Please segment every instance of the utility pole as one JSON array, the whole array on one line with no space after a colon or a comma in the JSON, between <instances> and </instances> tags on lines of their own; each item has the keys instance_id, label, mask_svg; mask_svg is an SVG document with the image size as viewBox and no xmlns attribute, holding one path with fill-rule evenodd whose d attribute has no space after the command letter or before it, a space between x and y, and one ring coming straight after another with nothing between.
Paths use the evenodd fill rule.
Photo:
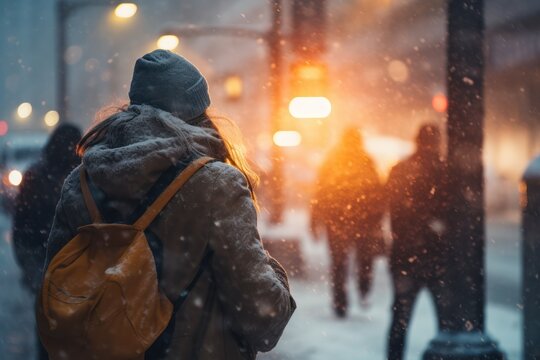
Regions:
<instances>
[{"instance_id":1,"label":"utility pole","mask_svg":"<svg viewBox=\"0 0 540 360\"><path fill-rule=\"evenodd\" d=\"M444 327L430 344L424 355L424 360L501 360L505 358L495 341L489 338L485 331L485 220L484 185L482 151L483 145L484 93L484 9L483 0L448 0L447 66L448 112L447 130L448 140L448 179L449 209L446 220L449 262L445 284L448 288L448 297L449 309L442 315Z\"/></svg>"},{"instance_id":2,"label":"utility pole","mask_svg":"<svg viewBox=\"0 0 540 360\"><path fill-rule=\"evenodd\" d=\"M282 0L272 0L272 23L268 34L269 60L269 72L271 99L270 103L271 109L270 117L271 125L271 134L274 134L281 129L282 117L282 86L281 82L282 76L283 57L282 52ZM279 223L282 219L285 200L284 198L283 153L282 149L273 142L271 150L271 161L272 165L270 178L272 193L271 198L270 223Z\"/></svg>"},{"instance_id":3,"label":"utility pole","mask_svg":"<svg viewBox=\"0 0 540 360\"><path fill-rule=\"evenodd\" d=\"M66 44L66 24L69 10L65 2L61 0L56 2L57 26L56 32L57 40L57 50L56 48L57 56L57 104L60 121L65 122L67 113L67 76L65 60Z\"/></svg>"}]
</instances>

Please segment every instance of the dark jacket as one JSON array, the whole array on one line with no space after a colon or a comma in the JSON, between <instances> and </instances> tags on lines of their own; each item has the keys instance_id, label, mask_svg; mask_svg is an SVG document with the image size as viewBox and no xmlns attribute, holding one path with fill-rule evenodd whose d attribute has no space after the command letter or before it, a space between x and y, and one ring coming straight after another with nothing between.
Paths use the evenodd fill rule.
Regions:
<instances>
[{"instance_id":1,"label":"dark jacket","mask_svg":"<svg viewBox=\"0 0 540 360\"><path fill-rule=\"evenodd\" d=\"M62 185L66 177L80 161L75 152L75 147L81 136L80 131L74 126L65 124L58 127L48 141L39 160L30 166L23 176L23 180L19 188L19 193L16 199L16 205L13 223L13 239L16 258L23 274L23 284L35 294L40 284L42 271L45 260L46 244L53 220L55 209L59 199Z\"/></svg>"},{"instance_id":2,"label":"dark jacket","mask_svg":"<svg viewBox=\"0 0 540 360\"><path fill-rule=\"evenodd\" d=\"M237 168L220 161L209 163L194 175L176 195L149 229L161 242L163 249L163 262L160 286L171 301L176 300L196 274L208 244L213 254L208 271L204 272L182 307L176 314L176 327L167 359L188 358L200 331L204 304L209 297L212 281L215 285L217 297L211 300L209 317L198 359L253 359L258 351L268 351L275 346L295 308L284 269L265 252L257 228L257 215L245 177ZM148 106L130 106L128 110L119 114L111 126L104 140L89 148L82 159L93 184L107 196L106 204L97 204L112 209L127 219L163 172L179 162L192 158L195 153L222 159L223 144L214 130L193 126L167 113ZM91 222L81 194L78 168L67 179L62 191L48 245L47 257L48 261L75 235L78 227Z\"/></svg>"},{"instance_id":3,"label":"dark jacket","mask_svg":"<svg viewBox=\"0 0 540 360\"><path fill-rule=\"evenodd\" d=\"M391 270L394 275L409 276L421 278L432 276L444 268L443 263L445 256L444 238L445 226L444 222L446 205L444 190L445 172L445 163L436 158L430 159L417 152L407 159L397 164L391 171L386 187L389 200L389 206L393 241L390 260Z\"/></svg>"},{"instance_id":4,"label":"dark jacket","mask_svg":"<svg viewBox=\"0 0 540 360\"><path fill-rule=\"evenodd\" d=\"M320 169L317 180L315 193L312 202L312 222L324 224L331 232L346 240L351 240L355 237L370 235L380 231L381 220L385 206L381 203L382 187L373 162L366 152L361 149L356 149L341 143L337 148L330 152Z\"/></svg>"}]
</instances>

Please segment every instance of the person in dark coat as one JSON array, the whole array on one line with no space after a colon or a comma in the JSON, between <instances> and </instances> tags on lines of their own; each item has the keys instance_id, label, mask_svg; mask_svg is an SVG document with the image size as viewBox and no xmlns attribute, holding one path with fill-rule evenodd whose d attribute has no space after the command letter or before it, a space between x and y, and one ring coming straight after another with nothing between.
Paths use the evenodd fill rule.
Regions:
<instances>
[{"instance_id":1,"label":"person in dark coat","mask_svg":"<svg viewBox=\"0 0 540 360\"><path fill-rule=\"evenodd\" d=\"M13 237L16 257L23 274L23 285L34 294L37 292L41 279L41 273L45 260L47 240L52 225L55 209L59 199L62 186L67 175L80 163L80 159L76 153L76 146L81 137L81 132L76 126L69 124L62 124L54 131L44 148L41 158L29 167L25 173L16 200L16 210L14 218Z\"/></svg>"},{"instance_id":2,"label":"person in dark coat","mask_svg":"<svg viewBox=\"0 0 540 360\"><path fill-rule=\"evenodd\" d=\"M35 296L38 291L41 280L42 270L45 262L47 241L53 221L55 209L60 197L61 188L67 175L81 162L76 153L76 146L81 138L81 131L76 126L69 124L62 124L55 129L44 148L42 155L38 161L31 165L24 175L16 201L16 206L13 224L13 240L16 259L22 271L22 281L24 286ZM44 359L46 355L40 346L39 358Z\"/></svg>"},{"instance_id":3,"label":"person in dark coat","mask_svg":"<svg viewBox=\"0 0 540 360\"><path fill-rule=\"evenodd\" d=\"M445 165L440 156L441 137L439 129L433 125L423 125L416 138L416 153L396 165L391 171L386 188L388 196L393 241L390 258L390 265L394 291L393 316L388 341L388 360L402 360L405 346L406 333L416 298L421 289L427 288L435 299L440 326L441 312L445 305L444 284L441 277L444 271L445 249L443 236L445 231L444 212L446 207L444 191Z\"/></svg>"},{"instance_id":4,"label":"person in dark coat","mask_svg":"<svg viewBox=\"0 0 540 360\"><path fill-rule=\"evenodd\" d=\"M347 269L348 259L351 252L355 252L357 277L360 296L363 303L367 303L367 296L370 290L372 282L372 265L374 257L379 249L380 232L383 207L380 200L382 187L373 161L365 151L361 134L356 128L347 128L344 133L340 142L329 154L320 169L316 187L315 195L312 201L311 226L313 234L318 238L322 229L326 230L331 258L331 281L333 296L333 309L337 317L345 317L348 303L346 289Z\"/></svg>"},{"instance_id":5,"label":"person in dark coat","mask_svg":"<svg viewBox=\"0 0 540 360\"><path fill-rule=\"evenodd\" d=\"M130 104L96 125L84 136L79 145L83 166L95 191L96 204L108 223L129 222L163 178L178 167L204 156L213 158L186 182L147 229L161 249L159 282L160 290L174 304L182 294L186 300L173 316L170 342L162 348L166 353L165 359L233 360L255 359L258 352L267 352L276 345L296 307L290 292L286 273L282 266L265 251L257 227L257 210L252 188L255 179L246 159L239 150L240 144L219 132L215 119L206 113L210 103L208 84L202 73L185 58L169 51L156 50L136 60L129 94ZM79 167L66 178L47 245L47 264L76 236L78 227L93 223L81 190ZM206 254L211 254L206 265L201 265ZM191 290L185 287L194 280Z\"/></svg>"}]
</instances>

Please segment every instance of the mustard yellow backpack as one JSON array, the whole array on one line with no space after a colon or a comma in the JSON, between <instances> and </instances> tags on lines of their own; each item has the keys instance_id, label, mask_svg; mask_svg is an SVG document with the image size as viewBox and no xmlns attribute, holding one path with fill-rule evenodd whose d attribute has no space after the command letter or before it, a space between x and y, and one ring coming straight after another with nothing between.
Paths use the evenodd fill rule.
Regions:
<instances>
[{"instance_id":1,"label":"mustard yellow backpack","mask_svg":"<svg viewBox=\"0 0 540 360\"><path fill-rule=\"evenodd\" d=\"M37 322L41 340L51 359L92 359L143 360L146 352L170 323L174 304L159 290L155 261L144 231L191 176L212 158L204 157L196 160L180 173L147 209L145 213L132 225L103 223L101 215L88 187L86 171L81 166L80 177L82 193L93 223L80 227L76 236L57 253L47 267L37 303Z\"/></svg>"}]
</instances>

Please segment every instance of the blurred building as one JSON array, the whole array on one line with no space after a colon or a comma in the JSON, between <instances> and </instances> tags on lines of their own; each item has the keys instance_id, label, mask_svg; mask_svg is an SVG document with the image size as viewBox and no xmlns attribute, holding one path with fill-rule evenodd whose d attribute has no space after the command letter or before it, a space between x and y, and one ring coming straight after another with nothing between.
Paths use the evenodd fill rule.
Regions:
<instances>
[{"instance_id":1,"label":"blurred building","mask_svg":"<svg viewBox=\"0 0 540 360\"><path fill-rule=\"evenodd\" d=\"M348 79L347 92L359 95L360 114L365 113L367 122L376 122L385 133L412 135L419 123L427 120L444 121L444 114L436 112L432 104L434 96L445 93L446 50L445 45L446 23L446 2L442 0L425 1L417 0L388 1L384 2L360 1L348 3L360 11L343 10L339 13L345 28L332 27L336 34L345 40L337 43L334 57L342 63L340 71L345 73L344 79ZM539 87L540 67L540 2L533 0L522 0L509 2L504 0L485 0L486 29L486 158L488 167L494 167L498 174L515 180L520 177L529 159L540 150L538 132L540 93ZM361 12L362 6L370 3L369 12Z\"/></svg>"},{"instance_id":2,"label":"blurred building","mask_svg":"<svg viewBox=\"0 0 540 360\"><path fill-rule=\"evenodd\" d=\"M369 136L380 135L411 140L420 124L426 121L444 122L446 4L445 0L328 0L328 24L326 60L330 69L332 115L326 121L330 138L337 137L342 127L357 123ZM91 6L75 13L68 21L68 50L65 55L68 62L70 105L69 119L86 127L91 123L96 112L105 106L125 104L133 63L140 55L155 48L160 29L167 23L176 22L185 26L232 25L264 30L271 24L268 1L227 0L140 0L138 12L133 19L117 21L108 6ZM513 189L517 189L517 181L530 158L540 150L539 128L540 85L540 2L536 0L486 0L486 154L488 178L506 182ZM55 0L0 0L0 53L4 55L0 67L0 120L7 120L13 127L44 128L43 115L56 107L56 83ZM268 68L267 50L263 41L217 36L192 39L181 38L177 51L195 62L209 78L216 112L237 120L245 135L249 147L264 155L270 147ZM315 165L330 142L313 149L289 149L286 154L291 159ZM33 107L32 115L23 122L16 114L17 105L29 101ZM241 86L240 94L231 97L224 86L231 76ZM285 11L284 30L290 34L290 1L284 1ZM291 46L286 40L283 45L287 52ZM291 169L291 173L303 173L303 170ZM290 53L286 61L294 60Z\"/></svg>"},{"instance_id":3,"label":"blurred building","mask_svg":"<svg viewBox=\"0 0 540 360\"><path fill-rule=\"evenodd\" d=\"M108 6L109 0L94 0L93 5L78 9L68 19L67 50L64 56L67 61L69 105L68 119L88 128L99 110L111 106L118 106L126 103L132 69L136 58L156 48L156 42L163 25L174 22L185 26L234 25L255 28L264 28L269 25L269 15L264 1L254 5L251 1L200 0L194 1L166 0L153 1L143 0L132 0L139 6L136 15L130 19L118 19L113 16L113 6ZM56 109L56 63L57 59L56 42L57 21L56 16L56 0L0 0L0 52L3 56L0 65L0 120L7 120L13 129L45 129L43 118L47 111ZM216 36L197 39L182 39L176 51L190 58L208 76L216 112L235 119L250 133L257 133L253 128L266 122L266 68L265 46L253 40L228 38ZM231 76L237 76L241 83L242 92L236 101L226 94L225 81ZM17 107L24 102L32 104L32 113L26 120L17 116ZM80 3L82 0L63 0L72 3ZM261 104L256 107L245 105L254 103Z\"/></svg>"}]
</instances>

